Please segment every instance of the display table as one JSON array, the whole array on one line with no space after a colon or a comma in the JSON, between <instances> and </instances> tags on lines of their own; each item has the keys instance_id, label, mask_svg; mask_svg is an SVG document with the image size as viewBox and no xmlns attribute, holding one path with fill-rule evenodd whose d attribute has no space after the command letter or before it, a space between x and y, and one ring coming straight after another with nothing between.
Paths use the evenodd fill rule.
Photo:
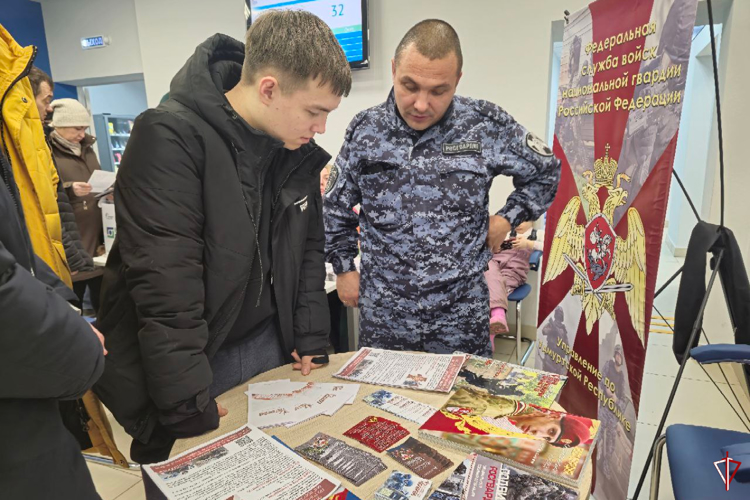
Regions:
<instances>
[{"instance_id":1,"label":"display table","mask_svg":"<svg viewBox=\"0 0 750 500\"><path fill-rule=\"evenodd\" d=\"M348 481L324 468L327 473L342 481L345 486L362 500L368 500L385 481L392 470L399 470L408 472L405 467L394 460L385 453L377 453L354 440L343 436L343 433L368 416L379 416L396 421L408 429L412 437L424 442L418 435L418 425L368 405L362 401L364 397L384 387L372 385L362 384L354 404L345 406L332 417L320 416L290 428L280 427L265 429L267 434L276 436L289 446L293 448L307 441L318 432L323 432L343 441L354 447L360 448L382 459L389 469L359 487L355 487ZM178 440L172 450L171 457L247 424L248 399L246 394L247 382L216 398L218 403L228 410L229 414L221 419L220 427L214 431L198 437ZM293 371L290 364L268 371L253 378L247 383L254 383L282 379L301 381L349 383L350 382L332 377L354 353L345 353L330 356L330 365L313 371L309 376L303 377L299 371ZM385 388L391 391L428 404L438 408L449 398L448 394L393 388ZM428 443L454 462L454 466L433 479L433 489L443 482L465 457L467 453L459 452L432 443ZM579 498L587 499L590 489L592 470L590 462L583 472ZM553 405L554 409L563 410L559 405Z\"/></svg>"}]
</instances>

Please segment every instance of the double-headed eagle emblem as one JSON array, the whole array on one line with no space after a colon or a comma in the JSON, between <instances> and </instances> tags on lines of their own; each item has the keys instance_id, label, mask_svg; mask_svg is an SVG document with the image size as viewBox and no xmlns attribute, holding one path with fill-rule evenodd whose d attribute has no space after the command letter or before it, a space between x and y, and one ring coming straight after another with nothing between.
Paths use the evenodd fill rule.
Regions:
<instances>
[{"instance_id":1,"label":"double-headed eagle emblem","mask_svg":"<svg viewBox=\"0 0 750 500\"><path fill-rule=\"evenodd\" d=\"M588 335L605 310L616 321L614 308L616 293L624 293L633 326L643 344L645 340L645 282L646 260L644 227L638 211L632 207L627 210L628 230L625 240L616 235L612 226L616 208L625 204L628 192L620 187L622 180L630 182L630 177L623 173L617 174L618 162L609 157L609 144L604 157L596 160L593 171L584 171L583 175L587 182L582 189L581 196L574 197L569 201L561 215L555 231L543 283L553 281L570 266L575 274L571 295L581 296ZM586 226L576 224L582 201L588 205ZM602 208L598 192L606 187L608 196Z\"/></svg>"}]
</instances>

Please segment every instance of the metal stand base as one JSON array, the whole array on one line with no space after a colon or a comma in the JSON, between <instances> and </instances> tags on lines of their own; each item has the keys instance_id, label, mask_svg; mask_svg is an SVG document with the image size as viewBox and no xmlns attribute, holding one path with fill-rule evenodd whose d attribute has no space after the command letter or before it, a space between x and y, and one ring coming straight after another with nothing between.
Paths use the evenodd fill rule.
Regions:
<instances>
[{"instance_id":1,"label":"metal stand base","mask_svg":"<svg viewBox=\"0 0 750 500\"><path fill-rule=\"evenodd\" d=\"M111 457L107 457L93 454L82 453L83 457L87 462L100 464L120 469L121 467L115 465ZM140 465L132 462L128 462L128 470L140 470Z\"/></svg>"}]
</instances>

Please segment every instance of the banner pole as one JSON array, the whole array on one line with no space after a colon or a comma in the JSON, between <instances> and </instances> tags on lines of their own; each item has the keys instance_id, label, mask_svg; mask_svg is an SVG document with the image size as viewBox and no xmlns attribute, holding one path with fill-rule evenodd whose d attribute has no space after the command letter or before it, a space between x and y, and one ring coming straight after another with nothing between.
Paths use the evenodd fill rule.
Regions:
<instances>
[{"instance_id":1,"label":"banner pole","mask_svg":"<svg viewBox=\"0 0 750 500\"><path fill-rule=\"evenodd\" d=\"M683 264L675 273L675 274L666 281L659 290L656 291L654 295L654 299L655 299L682 273L684 269L684 265Z\"/></svg>"},{"instance_id":2,"label":"banner pole","mask_svg":"<svg viewBox=\"0 0 750 500\"><path fill-rule=\"evenodd\" d=\"M718 133L720 164L720 187L721 191L720 198L720 228L724 227L725 184L724 177L724 160L723 133L721 109L719 80L717 54L714 25L712 2L711 0L707 0L707 8L709 20L709 26L711 42L713 70L717 116Z\"/></svg>"},{"instance_id":3,"label":"banner pole","mask_svg":"<svg viewBox=\"0 0 750 500\"><path fill-rule=\"evenodd\" d=\"M676 171L673 168L672 172L679 185L683 192L698 222L701 222L701 218L693 202L681 180Z\"/></svg>"}]
</instances>

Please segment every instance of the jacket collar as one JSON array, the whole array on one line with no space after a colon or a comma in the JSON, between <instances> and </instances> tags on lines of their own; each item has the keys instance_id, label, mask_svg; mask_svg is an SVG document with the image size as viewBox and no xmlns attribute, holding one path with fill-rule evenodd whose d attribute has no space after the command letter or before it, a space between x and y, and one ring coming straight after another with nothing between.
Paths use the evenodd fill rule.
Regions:
<instances>
[{"instance_id":1,"label":"jacket collar","mask_svg":"<svg viewBox=\"0 0 750 500\"><path fill-rule=\"evenodd\" d=\"M414 137L420 137L419 131L414 130L406 123L397 107L395 100L395 92L393 86L390 91L385 105L387 114L393 127L406 133ZM455 94L450 105L441 119L436 123L422 133L420 140L428 138L434 135L443 135L451 126L451 121L454 111L457 99Z\"/></svg>"},{"instance_id":2,"label":"jacket collar","mask_svg":"<svg viewBox=\"0 0 750 500\"><path fill-rule=\"evenodd\" d=\"M54 129L49 135L50 143L51 144L62 152L76 156L82 156L96 141L97 138L85 133L84 139L79 143L80 153L76 153L71 142L61 137Z\"/></svg>"},{"instance_id":3,"label":"jacket collar","mask_svg":"<svg viewBox=\"0 0 750 500\"><path fill-rule=\"evenodd\" d=\"M97 138L88 134L87 133L81 143L82 148L85 149L92 146L96 142Z\"/></svg>"},{"instance_id":4,"label":"jacket collar","mask_svg":"<svg viewBox=\"0 0 750 500\"><path fill-rule=\"evenodd\" d=\"M224 138L236 150L240 152L246 151L257 160L266 158L281 147L282 143L268 135L251 127L237 115L224 95L239 82L244 58L244 44L226 35L216 34L197 47L195 52L173 79L170 88L170 99L176 100L196 113Z\"/></svg>"}]
</instances>

